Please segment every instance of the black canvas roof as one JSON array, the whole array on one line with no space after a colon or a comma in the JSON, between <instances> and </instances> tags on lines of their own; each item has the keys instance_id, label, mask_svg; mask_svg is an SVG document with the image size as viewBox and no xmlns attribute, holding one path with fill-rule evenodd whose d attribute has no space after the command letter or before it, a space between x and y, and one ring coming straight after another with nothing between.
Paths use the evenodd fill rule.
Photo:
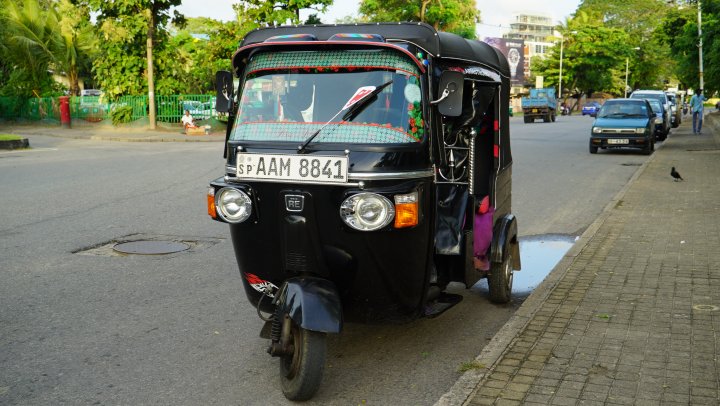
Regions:
<instances>
[{"instance_id":1,"label":"black canvas roof","mask_svg":"<svg viewBox=\"0 0 720 406\"><path fill-rule=\"evenodd\" d=\"M435 57L458 60L480 64L496 71L505 77L509 79L509 68L506 58L495 48L483 42L466 39L454 34L436 31L433 27L425 23L406 23L376 23L345 25L324 25L284 26L258 29L248 33L241 43L240 47L263 42L269 38L280 35L305 34L312 34L320 41L325 41L335 34L348 33L371 34L377 34L381 35L390 42L402 41L412 43L416 45Z\"/></svg>"}]
</instances>

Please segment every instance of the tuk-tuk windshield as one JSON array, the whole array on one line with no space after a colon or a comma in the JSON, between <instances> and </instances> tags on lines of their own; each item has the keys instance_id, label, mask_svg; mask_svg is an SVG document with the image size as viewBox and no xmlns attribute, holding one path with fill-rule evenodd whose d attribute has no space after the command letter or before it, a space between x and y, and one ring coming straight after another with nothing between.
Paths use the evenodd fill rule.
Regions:
<instances>
[{"instance_id":1,"label":"tuk-tuk windshield","mask_svg":"<svg viewBox=\"0 0 720 406\"><path fill-rule=\"evenodd\" d=\"M248 64L240 98L238 113L231 135L231 140L254 141L302 142L320 129L312 143L353 143L364 144L413 143L421 141L424 134L424 126L421 104L420 74L418 68L409 58L390 50L334 50L330 51L267 52L254 55ZM369 100L363 100L352 115L338 114L362 87L372 86L378 89L385 84L383 89Z\"/></svg>"}]
</instances>

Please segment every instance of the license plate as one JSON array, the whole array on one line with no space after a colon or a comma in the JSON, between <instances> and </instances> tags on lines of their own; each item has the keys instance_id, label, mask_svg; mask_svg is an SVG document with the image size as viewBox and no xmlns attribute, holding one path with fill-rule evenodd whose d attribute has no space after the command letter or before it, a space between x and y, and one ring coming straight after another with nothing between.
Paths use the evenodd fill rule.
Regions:
<instances>
[{"instance_id":1,"label":"license plate","mask_svg":"<svg viewBox=\"0 0 720 406\"><path fill-rule=\"evenodd\" d=\"M608 139L608 144L628 144L630 140L626 139Z\"/></svg>"},{"instance_id":2,"label":"license plate","mask_svg":"<svg viewBox=\"0 0 720 406\"><path fill-rule=\"evenodd\" d=\"M346 183L348 170L348 156L323 156L268 154L259 154L237 153L236 177L241 179L320 183Z\"/></svg>"}]
</instances>

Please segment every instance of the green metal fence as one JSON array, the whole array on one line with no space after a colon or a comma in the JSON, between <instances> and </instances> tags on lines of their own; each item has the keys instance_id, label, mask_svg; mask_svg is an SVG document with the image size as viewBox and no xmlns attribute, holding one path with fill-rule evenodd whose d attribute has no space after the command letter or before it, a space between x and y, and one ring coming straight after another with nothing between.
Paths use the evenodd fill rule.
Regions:
<instances>
[{"instance_id":1,"label":"green metal fence","mask_svg":"<svg viewBox=\"0 0 720 406\"><path fill-rule=\"evenodd\" d=\"M149 116L148 96L121 96L118 100L110 101L101 96L72 96L69 100L71 119L80 119L92 122L97 122L111 118L111 111L121 106L132 106L132 121ZM189 110L194 119L207 119L216 115L214 107L215 100L213 95L171 95L167 96L156 96L157 120L161 122L174 123L179 123L185 110ZM0 97L0 118L9 119L22 119L34 121L48 119L60 121L59 98L55 97L38 98Z\"/></svg>"},{"instance_id":2,"label":"green metal fence","mask_svg":"<svg viewBox=\"0 0 720 406\"><path fill-rule=\"evenodd\" d=\"M156 96L157 120L163 122L178 123L185 110L188 110L195 120L207 119L211 117L215 114L215 98L211 95L173 95L169 96Z\"/></svg>"}]
</instances>

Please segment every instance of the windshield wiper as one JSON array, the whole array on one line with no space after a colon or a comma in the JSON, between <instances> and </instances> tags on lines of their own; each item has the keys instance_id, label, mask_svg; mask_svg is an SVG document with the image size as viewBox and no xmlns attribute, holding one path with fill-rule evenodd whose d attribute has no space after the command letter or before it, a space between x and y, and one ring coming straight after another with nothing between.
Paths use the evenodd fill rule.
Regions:
<instances>
[{"instance_id":1,"label":"windshield wiper","mask_svg":"<svg viewBox=\"0 0 720 406\"><path fill-rule=\"evenodd\" d=\"M361 89L359 89L343 107L327 122L305 140L302 144L298 146L298 153L304 152L306 147L312 142L315 137L341 113L346 110L346 112L343 116L342 121L348 121L353 119L369 105L371 100L377 99L375 98L382 90L394 81L391 80L376 87L370 92L359 96L359 99L353 102L353 99L358 96Z\"/></svg>"}]
</instances>

